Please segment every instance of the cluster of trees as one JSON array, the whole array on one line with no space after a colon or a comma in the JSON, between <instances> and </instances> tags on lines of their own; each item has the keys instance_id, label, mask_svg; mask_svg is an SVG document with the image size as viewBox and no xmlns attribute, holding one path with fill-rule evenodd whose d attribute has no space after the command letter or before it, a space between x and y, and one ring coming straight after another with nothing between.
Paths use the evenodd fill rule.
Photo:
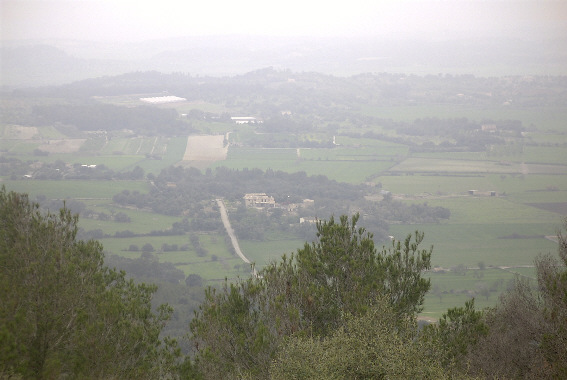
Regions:
<instances>
[{"instance_id":1,"label":"cluster of trees","mask_svg":"<svg viewBox=\"0 0 567 380\"><path fill-rule=\"evenodd\" d=\"M437 223L444 219L449 219L451 215L450 209L440 206L429 206L426 202L422 204L406 204L400 201L392 199L391 193L388 193L384 198L374 209L371 213L375 215L379 215L384 220L390 222L415 223Z\"/></svg>"},{"instance_id":2,"label":"cluster of trees","mask_svg":"<svg viewBox=\"0 0 567 380\"><path fill-rule=\"evenodd\" d=\"M186 211L196 212L193 205L219 197L234 201L241 201L244 194L251 192L255 189L273 195L277 202L282 204L300 202L307 198L320 200L324 199L337 200L348 202L362 199L368 189L361 185L353 185L330 180L324 176L307 176L306 172L290 173L279 171L254 169L234 170L223 167L204 173L197 169L172 166L162 170L158 176L153 179L154 187L147 195L136 192L123 191L112 198L115 203L123 205L133 205L139 208L150 208L155 212L172 215L180 215Z\"/></svg>"},{"instance_id":3,"label":"cluster of trees","mask_svg":"<svg viewBox=\"0 0 567 380\"><path fill-rule=\"evenodd\" d=\"M178 297L178 309L151 303L157 287L128 280L125 273L110 269L103 262L102 246L97 242L76 240L77 218L63 208L59 214L45 213L25 195L0 191L0 378L195 378L199 379L378 378L565 378L567 374L567 238L559 234L559 259L543 254L536 259L537 285L519 278L496 307L483 311L475 310L474 300L446 312L438 323L419 329L416 320L431 282L423 276L430 265L432 250L420 248L424 235L418 232L377 251L372 234L357 226L359 215L317 222L316 240L260 270L258 275L207 289L201 303L189 325L191 346L181 345L192 352L184 357L174 339L161 337L166 333L182 334L188 323L186 315L200 298L191 293L203 283L198 274L189 275L181 286L182 272L148 254L134 260L112 257L108 262L125 267L135 278L159 278L164 292ZM175 323L168 328L164 323L172 316ZM177 284L168 280L178 276Z\"/></svg>"},{"instance_id":4,"label":"cluster of trees","mask_svg":"<svg viewBox=\"0 0 567 380\"><path fill-rule=\"evenodd\" d=\"M384 240L387 236L388 222L423 223L437 222L450 217L450 210L440 206L432 207L424 203L409 205L388 198L377 204L364 198L365 194L378 190L364 185L354 185L330 180L324 176L307 176L305 172L291 173L269 170L265 172L259 169L232 170L222 167L204 173L194 168L168 167L154 177L152 189L147 194L125 190L113 197L113 201L119 205L150 209L155 212L171 215L191 215L191 220L185 219L175 223L167 233L176 234L183 234L190 231L217 231L223 228L215 206L210 204L210 199L221 197L241 205L231 216L231 220L240 239L262 240L265 232L274 229L290 231L290 224L297 223L299 217L312 217L316 215L322 219L334 215L348 214L355 210L363 210L365 225L373 230L378 240ZM268 193L280 204L300 203L306 198L315 200L314 206L298 210L298 214L292 217L284 216L283 210L277 209L268 214L247 210L241 202L244 194L252 189ZM305 237L305 232L312 233L310 228L295 228L297 234Z\"/></svg>"},{"instance_id":5,"label":"cluster of trees","mask_svg":"<svg viewBox=\"0 0 567 380\"><path fill-rule=\"evenodd\" d=\"M139 280L158 282L169 282L176 284L183 282L185 278L184 272L176 267L173 263L167 262L160 262L157 256L148 251L144 251L139 258L132 259L114 255L105 258L106 265L126 272L129 276L133 276Z\"/></svg>"},{"instance_id":6,"label":"cluster of trees","mask_svg":"<svg viewBox=\"0 0 567 380\"><path fill-rule=\"evenodd\" d=\"M110 131L127 129L138 133L150 135L171 135L186 134L192 130L190 125L179 120L177 112L173 109L166 109L148 106L141 106L130 108L94 102L89 102L82 104L65 104L37 105L32 108L32 117L35 125L49 125L60 124L73 126L82 131L92 131L101 130Z\"/></svg>"},{"instance_id":7,"label":"cluster of trees","mask_svg":"<svg viewBox=\"0 0 567 380\"><path fill-rule=\"evenodd\" d=\"M10 176L14 179L17 179L24 175L31 175L33 179L40 180L60 180L64 179L73 180L139 180L144 179L145 173L141 167L135 166L132 170L126 171L115 171L102 164L96 165L96 167L86 167L79 163L68 165L61 160L57 160L52 163L36 161L22 161L16 158L12 158L0 157L0 175Z\"/></svg>"},{"instance_id":8,"label":"cluster of trees","mask_svg":"<svg viewBox=\"0 0 567 380\"><path fill-rule=\"evenodd\" d=\"M139 72L89 79L61 86L21 89L13 92L13 97L28 96L85 99L97 96L166 92L192 100L203 100L216 103L225 102L232 106L246 98L250 100L241 105L261 113L271 113L275 105L284 106L288 109L309 109L321 112L326 109L331 109L338 104L348 106L364 103L388 103L392 104L441 103L488 105L500 104L513 98L514 103L525 105L564 105L566 100L560 95L566 84L563 77L536 76L527 81L522 77L487 78L470 75L430 75L422 76L393 73L366 73L344 78L313 72L295 72L265 68L245 74L219 78L200 76L195 77L181 73L165 74L153 71Z\"/></svg>"},{"instance_id":9,"label":"cluster of trees","mask_svg":"<svg viewBox=\"0 0 567 380\"><path fill-rule=\"evenodd\" d=\"M386 310L392 315L392 319L409 323L421 309L425 293L429 290L430 282L422 277L422 272L430 267L431 250L418 248L424 236L419 233L380 251L376 250L371 234L356 226L359 216L355 215L350 219L344 215L336 222L334 218L317 223L317 241L307 244L295 254L265 267L257 276L235 283L225 283L222 289L208 288L206 298L190 324L196 349L195 366L205 378L268 378L272 375L276 378L312 378L305 370L312 367L314 349L299 350L300 345L316 345L338 334L348 326L349 321ZM393 332L400 345L411 343L409 332ZM297 350L292 359L286 353ZM405 364L400 360L398 370ZM377 366L379 372L383 366Z\"/></svg>"},{"instance_id":10,"label":"cluster of trees","mask_svg":"<svg viewBox=\"0 0 567 380\"><path fill-rule=\"evenodd\" d=\"M78 218L71 215L68 210L62 209L59 214L41 213L38 205L30 201L26 195L10 192L0 190L0 378L60 378L64 377L85 378L143 378L152 379L166 377L174 370L176 359L180 354L172 340L160 338L160 333L164 322L168 320L173 310L165 304L154 310L150 302L156 286L135 283L125 278L125 273L112 270L104 265L102 247L98 242L76 240Z\"/></svg>"}]
</instances>

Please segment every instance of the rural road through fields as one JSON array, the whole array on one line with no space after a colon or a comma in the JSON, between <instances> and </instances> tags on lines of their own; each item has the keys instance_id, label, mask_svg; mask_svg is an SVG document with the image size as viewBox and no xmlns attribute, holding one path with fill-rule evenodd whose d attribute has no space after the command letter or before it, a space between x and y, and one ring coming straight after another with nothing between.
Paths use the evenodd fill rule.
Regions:
<instances>
[{"instance_id":1,"label":"rural road through fields","mask_svg":"<svg viewBox=\"0 0 567 380\"><path fill-rule=\"evenodd\" d=\"M239 246L238 241L229 221L228 215L223 199L215 199L219 207L223 224L230 238L235 251L240 258L246 263L250 265L252 264L248 258L244 255ZM252 267L253 276L258 277L258 273L255 267Z\"/></svg>"}]
</instances>

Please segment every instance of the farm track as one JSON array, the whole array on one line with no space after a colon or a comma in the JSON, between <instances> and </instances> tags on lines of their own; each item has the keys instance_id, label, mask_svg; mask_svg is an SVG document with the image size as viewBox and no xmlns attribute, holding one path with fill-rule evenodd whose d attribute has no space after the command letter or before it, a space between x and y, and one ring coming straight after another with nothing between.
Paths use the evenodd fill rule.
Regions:
<instances>
[{"instance_id":1,"label":"farm track","mask_svg":"<svg viewBox=\"0 0 567 380\"><path fill-rule=\"evenodd\" d=\"M150 154L151 155L153 154L155 149L158 138L159 137L155 137L152 147Z\"/></svg>"},{"instance_id":2,"label":"farm track","mask_svg":"<svg viewBox=\"0 0 567 380\"><path fill-rule=\"evenodd\" d=\"M234 249L238 256L246 263L250 265L254 264L243 254L240 248L234 231L231 226L228 216L227 210L223 200L221 199L216 199L221 214L221 218L224 226L231 240ZM252 266L252 272L255 277L259 277L256 268Z\"/></svg>"},{"instance_id":3,"label":"farm track","mask_svg":"<svg viewBox=\"0 0 567 380\"><path fill-rule=\"evenodd\" d=\"M140 151L144 140L142 139L140 139L140 142L135 154L138 155Z\"/></svg>"}]
</instances>

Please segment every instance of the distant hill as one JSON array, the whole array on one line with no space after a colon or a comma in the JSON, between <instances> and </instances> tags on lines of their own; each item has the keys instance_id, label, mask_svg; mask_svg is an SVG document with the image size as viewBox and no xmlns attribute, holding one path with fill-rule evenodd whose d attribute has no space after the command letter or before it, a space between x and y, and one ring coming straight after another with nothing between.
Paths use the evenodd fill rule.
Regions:
<instances>
[{"instance_id":1,"label":"distant hill","mask_svg":"<svg viewBox=\"0 0 567 380\"><path fill-rule=\"evenodd\" d=\"M362 73L399 73L425 75L430 74L470 74L484 76L523 75L567 75L567 51L563 48L567 42L559 39L542 41L494 37L490 40L480 39L448 39L440 41L381 39L373 37L363 38L297 37L293 38L250 36L203 36L148 41L133 43L109 44L74 41L44 41L40 43L8 43L4 41L1 51L2 69L2 85L9 88L70 83L78 80L135 71L158 71L164 73L185 73L198 76L232 76L267 67L279 69L289 69L296 72L317 72L342 76L347 76Z\"/></svg>"},{"instance_id":2,"label":"distant hill","mask_svg":"<svg viewBox=\"0 0 567 380\"><path fill-rule=\"evenodd\" d=\"M87 78L103 75L118 74L128 70L127 64L119 61L113 62L108 60L88 59L78 58L69 54L62 49L50 45L40 44L17 46L3 46L0 51L1 61L1 87L8 88L53 85L68 83Z\"/></svg>"}]
</instances>

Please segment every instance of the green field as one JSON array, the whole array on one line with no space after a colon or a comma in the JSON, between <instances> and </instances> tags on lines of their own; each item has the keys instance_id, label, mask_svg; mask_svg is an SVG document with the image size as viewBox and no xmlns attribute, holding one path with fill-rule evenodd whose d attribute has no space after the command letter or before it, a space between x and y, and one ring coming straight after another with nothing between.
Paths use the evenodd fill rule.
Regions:
<instances>
[{"instance_id":1,"label":"green field","mask_svg":"<svg viewBox=\"0 0 567 380\"><path fill-rule=\"evenodd\" d=\"M475 307L478 309L494 306L497 302L499 297L515 279L516 275L520 275L525 276L531 279L535 278L534 268L512 268L504 270L502 269L488 268L483 270L474 269L466 271L464 274L460 274L449 272L443 272L429 273L433 285L431 291L426 295L425 302L425 307L422 315L427 317L438 318L450 308L457 306L463 306L466 301L474 297L475 299Z\"/></svg>"},{"instance_id":2,"label":"green field","mask_svg":"<svg viewBox=\"0 0 567 380\"><path fill-rule=\"evenodd\" d=\"M567 120L567 110L563 107L532 107L518 108L507 106L477 107L457 105L455 104L439 104L435 105L423 105L388 107L362 106L360 110L361 113L385 119L411 121L420 118L431 118L435 117L440 119L451 118L461 118L463 117L480 122L487 119L498 120L521 120L524 126L537 129L540 132L560 131L565 132L565 120Z\"/></svg>"},{"instance_id":3,"label":"green field","mask_svg":"<svg viewBox=\"0 0 567 380\"><path fill-rule=\"evenodd\" d=\"M29 194L34 198L39 195L44 195L49 199L65 199L69 198L82 199L110 199L118 193L124 190L147 192L149 188L149 184L145 181L112 181L78 180L67 181L47 180L5 180L0 181L0 185L5 185L7 190L25 193Z\"/></svg>"},{"instance_id":4,"label":"green field","mask_svg":"<svg viewBox=\"0 0 567 380\"><path fill-rule=\"evenodd\" d=\"M434 291L427 296L424 315L437 317L449 307L459 306L476 293L478 307L492 306L515 274L497 267L531 266L538 253L556 253L557 244L546 237L556 234L567 214L567 110L557 107L518 109L506 106L485 108L438 104L433 106L361 107L359 113L400 121L410 121L423 117L456 118L464 117L475 121L517 119L528 129L523 136L508 139L505 145L493 146L479 152L413 152L409 145L392 142L392 137L405 139L416 146L426 141L441 142L441 137L400 136L395 131L379 125L354 125L341 120L333 148L321 148L319 144L330 144L334 136L321 132L299 135L257 132L254 126L202 120L192 120L192 126L204 133L228 133L231 145L226 160L203 164L213 168L223 166L234 169L254 168L294 172L303 171L310 175L324 175L333 180L356 184L373 181L392 193L394 199L407 203L421 203L448 208L451 212L451 219L437 224L392 224L388 233L400 240L416 230L425 232L424 246L433 245L432 265L446 269L445 273L430 273ZM107 140L93 136L77 153L52 153L42 157L33 153L40 143L36 140L0 140L0 148L6 155L23 160L38 160L49 163L61 160L69 164L103 164L116 171L129 171L139 165L146 173L158 174L162 168L179 163L185 152L187 137L126 136L124 132ZM112 204L112 197L123 190L148 192L150 184L146 181L58 181L12 180L5 176L0 183L10 190L29 193L33 197L44 195L49 199L81 198L91 210L112 215L122 211L131 218L130 224L82 218L79 225L86 230L99 229L108 234L127 230L140 234L166 229L181 219L138 210L122 208ZM182 252L158 252L159 261L171 261L186 274L197 273L212 284L223 279L248 276L250 270L239 258L231 254L223 235L200 234L200 242L209 254L199 258L192 248ZM245 254L260 267L302 247L304 242L295 237L270 233L264 241L241 240L240 245ZM189 244L189 236L141 236L127 239L107 238L102 240L107 253L139 258L140 252L126 251L131 244L142 245L149 243L158 251L163 244ZM230 112L224 105L186 102L167 106L184 113L196 108L208 112ZM472 268L463 276L447 270L456 266L475 268L481 262L487 267L481 275ZM37 132L44 138L62 138L61 133L53 127L40 127ZM369 132L386 136L385 140L344 136L340 132L363 134ZM133 104L140 101L131 97L115 97L104 100L116 104ZM516 272L532 276L534 268L512 268ZM299 142L314 142L313 148L297 148ZM2 126L0 135L17 133ZM479 290L487 287L494 290L479 296ZM261 148L257 146L288 146L288 148Z\"/></svg>"}]
</instances>

